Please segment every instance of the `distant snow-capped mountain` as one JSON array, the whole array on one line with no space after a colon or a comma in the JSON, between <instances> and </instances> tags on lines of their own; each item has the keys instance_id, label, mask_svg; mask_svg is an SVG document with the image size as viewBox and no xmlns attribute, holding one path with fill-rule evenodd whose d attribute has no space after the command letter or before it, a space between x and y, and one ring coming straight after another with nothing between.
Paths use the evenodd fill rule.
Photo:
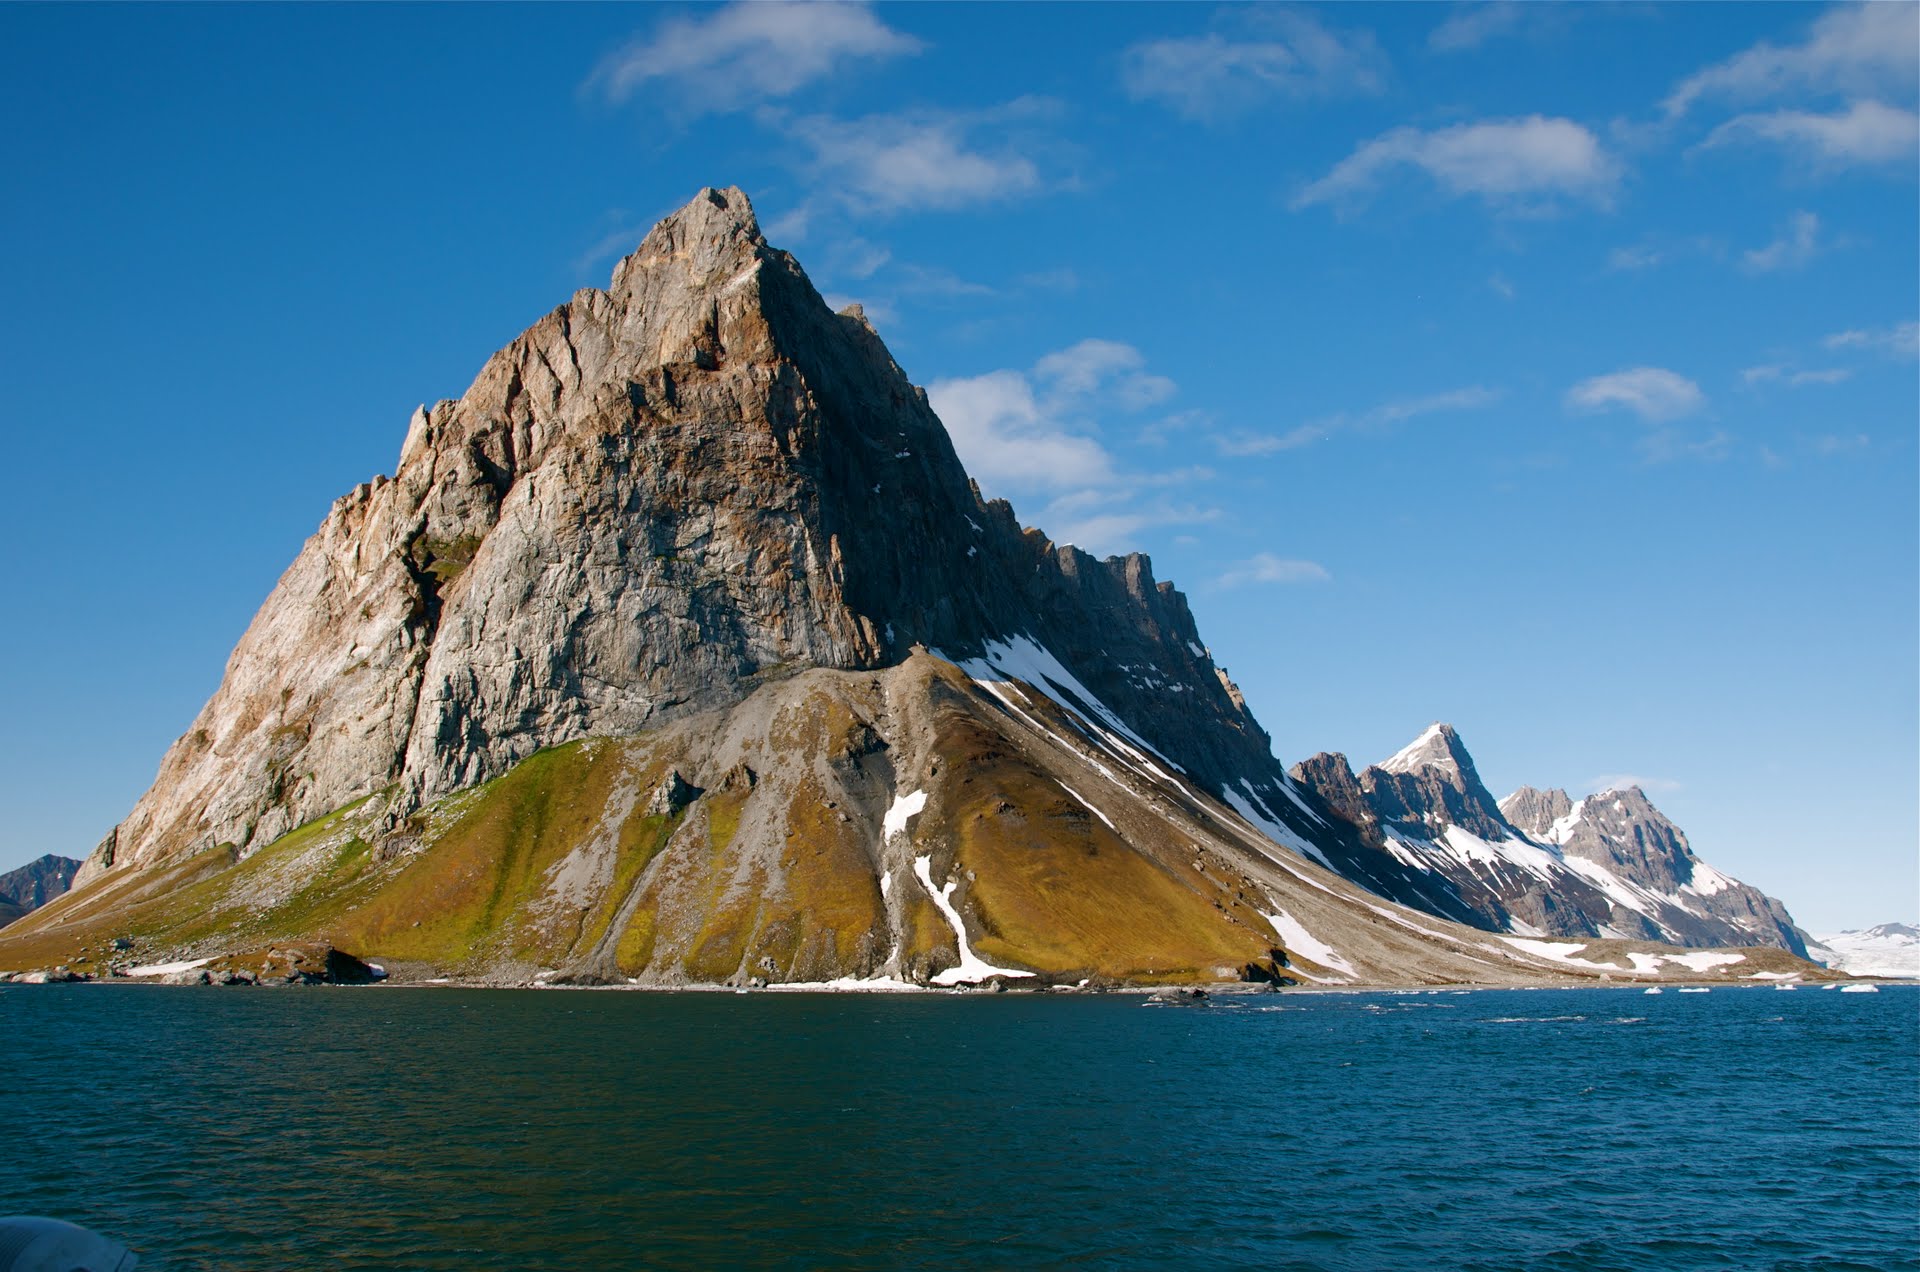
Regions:
<instances>
[{"instance_id":1,"label":"distant snow-capped mountain","mask_svg":"<svg viewBox=\"0 0 1920 1272\"><path fill-rule=\"evenodd\" d=\"M1816 936L1808 947L1808 956L1830 967L1856 975L1920 979L1920 928L1909 924L1890 922L1863 929Z\"/></svg>"},{"instance_id":2,"label":"distant snow-capped mountain","mask_svg":"<svg viewBox=\"0 0 1920 1272\"><path fill-rule=\"evenodd\" d=\"M1526 936L1578 936L1657 940L1692 946L1777 946L1800 954L1807 940L1780 902L1710 867L1694 855L1684 833L1660 813L1638 786L1604 791L1576 801L1565 791L1525 787L1496 802L1484 785L1453 726L1437 722L1395 755L1354 775L1343 755L1322 753L1293 767L1291 776L1355 829L1377 858L1374 868L1342 871L1400 900L1418 905L1440 885L1476 925ZM1417 895L1399 895L1416 879Z\"/></svg>"}]
</instances>

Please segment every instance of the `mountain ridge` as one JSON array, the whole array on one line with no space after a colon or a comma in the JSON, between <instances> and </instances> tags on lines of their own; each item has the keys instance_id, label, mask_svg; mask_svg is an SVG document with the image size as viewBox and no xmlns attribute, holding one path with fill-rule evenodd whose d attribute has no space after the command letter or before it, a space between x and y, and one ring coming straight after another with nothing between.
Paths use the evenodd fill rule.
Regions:
<instances>
[{"instance_id":1,"label":"mountain ridge","mask_svg":"<svg viewBox=\"0 0 1920 1272\"><path fill-rule=\"evenodd\" d=\"M363 954L471 975L659 984L1000 979L1408 981L1588 977L1660 967L1668 926L1626 931L1590 920L1605 898L1591 880L1563 867L1553 889L1469 888L1434 862L1518 840L1450 725L1356 776L1342 757L1317 756L1288 774L1236 688L1206 651L1185 598L1140 553L1099 560L1028 527L969 480L940 422L858 311L831 312L792 256L767 244L744 193L710 188L654 228L601 289L581 290L487 360L465 395L414 412L395 469L337 499L237 643L219 688L162 763L157 780L82 867L74 892L0 940L0 958L101 952L108 934L194 958L323 937ZM1524 941L1569 932L1599 940L1585 962ZM1771 966L1756 952L1715 965Z\"/></svg>"}]
</instances>

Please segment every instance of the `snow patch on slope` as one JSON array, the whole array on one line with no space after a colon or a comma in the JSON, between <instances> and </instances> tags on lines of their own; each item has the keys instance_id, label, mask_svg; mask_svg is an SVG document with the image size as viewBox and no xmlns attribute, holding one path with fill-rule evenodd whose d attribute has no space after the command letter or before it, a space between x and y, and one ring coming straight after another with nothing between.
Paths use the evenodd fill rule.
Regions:
<instances>
[{"instance_id":1,"label":"snow patch on slope","mask_svg":"<svg viewBox=\"0 0 1920 1272\"><path fill-rule=\"evenodd\" d=\"M1263 913L1281 941L1282 946L1289 954L1296 953L1321 966L1354 977L1358 975L1352 965L1331 947L1314 937L1290 914L1276 905L1273 911Z\"/></svg>"},{"instance_id":2,"label":"snow patch on slope","mask_svg":"<svg viewBox=\"0 0 1920 1272\"><path fill-rule=\"evenodd\" d=\"M959 965L934 975L931 983L943 986L980 981L992 976L1015 977L1032 977L1034 972L996 967L975 956L971 950L961 916L950 900L959 881L950 877L942 888L936 889L930 875L930 856L915 857L914 868L917 876L954 931L960 956Z\"/></svg>"},{"instance_id":3,"label":"snow patch on slope","mask_svg":"<svg viewBox=\"0 0 1920 1272\"><path fill-rule=\"evenodd\" d=\"M927 796L924 790L917 790L908 794L896 796L884 817L883 824L884 838L889 841L906 830L908 819L920 813L925 807Z\"/></svg>"}]
</instances>

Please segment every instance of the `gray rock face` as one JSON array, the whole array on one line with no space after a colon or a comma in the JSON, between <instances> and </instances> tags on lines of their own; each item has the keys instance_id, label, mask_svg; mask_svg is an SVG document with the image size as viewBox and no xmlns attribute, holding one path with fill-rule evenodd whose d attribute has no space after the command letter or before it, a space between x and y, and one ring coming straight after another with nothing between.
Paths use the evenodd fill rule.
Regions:
<instances>
[{"instance_id":1,"label":"gray rock face","mask_svg":"<svg viewBox=\"0 0 1920 1272\"><path fill-rule=\"evenodd\" d=\"M1724 944L1735 935L1804 954L1807 940L1780 902L1713 869L1695 856L1685 834L1657 809L1638 786L1605 791L1574 803L1563 791L1537 792L1547 808L1562 808L1534 838L1557 847L1566 856L1594 863L1609 874L1674 901L1654 915L1655 928L1684 944ZM1516 816L1529 806L1527 787L1504 800L1501 807ZM1537 811L1528 820L1538 823Z\"/></svg>"},{"instance_id":2,"label":"gray rock face","mask_svg":"<svg viewBox=\"0 0 1920 1272\"><path fill-rule=\"evenodd\" d=\"M1344 757L1321 755L1294 767L1291 775L1354 832L1371 854L1350 852L1336 863L1343 872L1386 896L1492 930L1557 936L1644 939L1703 946L1770 945L1805 954L1805 939L1780 903L1698 861L1682 833L1636 787L1573 801L1565 791L1524 788L1495 804L1456 731L1437 723L1395 756L1353 777ZM1452 905L1434 901L1438 889Z\"/></svg>"},{"instance_id":3,"label":"gray rock face","mask_svg":"<svg viewBox=\"0 0 1920 1272\"><path fill-rule=\"evenodd\" d=\"M1514 827L1536 838L1547 836L1556 821L1572 811L1572 802L1566 791L1558 789L1543 791L1524 785L1499 803L1500 810Z\"/></svg>"},{"instance_id":4,"label":"gray rock face","mask_svg":"<svg viewBox=\"0 0 1920 1272\"><path fill-rule=\"evenodd\" d=\"M1451 725L1434 724L1407 748L1380 764L1365 769L1357 780L1369 806L1380 818L1417 833L1442 829L1448 824L1457 825L1483 837L1500 838L1511 831L1494 798L1482 784L1470 756Z\"/></svg>"},{"instance_id":5,"label":"gray rock face","mask_svg":"<svg viewBox=\"0 0 1920 1272\"><path fill-rule=\"evenodd\" d=\"M14 870L0 874L0 927L46 904L68 891L82 863L73 859L53 854L47 854Z\"/></svg>"},{"instance_id":6,"label":"gray rock face","mask_svg":"<svg viewBox=\"0 0 1920 1272\"><path fill-rule=\"evenodd\" d=\"M917 642L963 657L995 638L1030 635L1165 754L1212 788L1243 778L1294 822L1266 736L1204 653L1187 604L1139 555L1101 561L1019 525L1007 503L982 501L934 414L859 313L831 313L791 257L766 243L743 193L709 190L655 228L615 270L609 289L579 292L490 359L464 397L415 412L393 478L376 477L337 501L240 639L220 688L163 761L155 784L88 860L80 879L228 843L243 854L332 809L377 793L399 818L437 795L494 777L537 750L587 735L628 734L739 699L761 681L812 666L857 670L896 663Z\"/></svg>"}]
</instances>

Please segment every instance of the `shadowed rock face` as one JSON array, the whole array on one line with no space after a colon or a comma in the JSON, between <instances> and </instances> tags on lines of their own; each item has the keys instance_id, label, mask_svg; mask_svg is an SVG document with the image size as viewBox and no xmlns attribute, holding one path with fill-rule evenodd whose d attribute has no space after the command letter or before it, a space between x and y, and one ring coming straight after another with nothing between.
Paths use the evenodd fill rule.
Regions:
<instances>
[{"instance_id":1,"label":"shadowed rock face","mask_svg":"<svg viewBox=\"0 0 1920 1272\"><path fill-rule=\"evenodd\" d=\"M46 904L67 891L81 864L73 859L53 854L47 854L14 870L0 874L0 927Z\"/></svg>"},{"instance_id":2,"label":"shadowed rock face","mask_svg":"<svg viewBox=\"0 0 1920 1272\"><path fill-rule=\"evenodd\" d=\"M1285 781L1260 728L1203 652L1186 602L1139 555L1101 561L1019 526L1008 504L981 500L937 419L861 315L829 312L793 258L766 243L744 194L710 189L656 227L616 269L608 290L582 290L489 360L465 396L415 413L393 478L378 477L339 499L243 635L217 693L166 756L155 784L91 857L82 876L229 843L243 853L356 798L389 789L394 819L438 795L491 778L537 750L588 735L629 734L743 698L760 681L808 667L855 669L892 665L918 643L965 657L994 637L1032 636L1166 755L1211 788L1243 778L1272 795Z\"/></svg>"}]
</instances>

